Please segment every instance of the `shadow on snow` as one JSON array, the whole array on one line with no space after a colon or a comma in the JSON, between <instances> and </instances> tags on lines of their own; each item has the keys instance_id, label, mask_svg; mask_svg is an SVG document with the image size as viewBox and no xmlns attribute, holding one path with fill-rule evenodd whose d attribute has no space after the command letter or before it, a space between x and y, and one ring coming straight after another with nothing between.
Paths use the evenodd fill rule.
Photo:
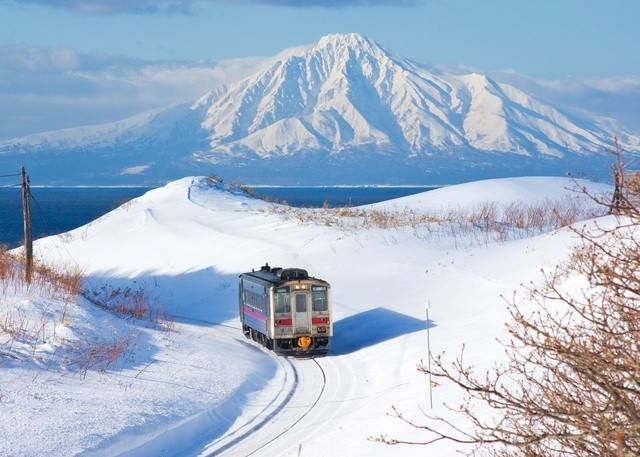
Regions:
<instances>
[{"instance_id":1,"label":"shadow on snow","mask_svg":"<svg viewBox=\"0 0 640 457\"><path fill-rule=\"evenodd\" d=\"M87 289L100 291L101 286L106 285L110 288L124 288L129 287L134 290L142 289L171 317L178 321L185 321L192 324L205 326L237 319L238 315L238 275L219 272L212 268L205 268L171 275L159 274L152 272L145 272L132 277L120 276L114 272L105 272L91 275L85 285Z\"/></svg>"},{"instance_id":2,"label":"shadow on snow","mask_svg":"<svg viewBox=\"0 0 640 457\"><path fill-rule=\"evenodd\" d=\"M343 355L410 333L425 330L427 326L427 322L386 308L378 307L345 318L335 322L333 326L332 355ZM429 326L434 328L434 323L430 319Z\"/></svg>"}]
</instances>

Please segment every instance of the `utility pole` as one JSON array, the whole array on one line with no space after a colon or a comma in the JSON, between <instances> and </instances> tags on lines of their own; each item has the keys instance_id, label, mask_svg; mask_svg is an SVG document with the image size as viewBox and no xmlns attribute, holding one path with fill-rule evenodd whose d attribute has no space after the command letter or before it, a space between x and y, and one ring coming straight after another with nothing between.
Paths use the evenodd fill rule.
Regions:
<instances>
[{"instance_id":1,"label":"utility pole","mask_svg":"<svg viewBox=\"0 0 640 457\"><path fill-rule=\"evenodd\" d=\"M614 142L615 148L612 152L615 158L615 159L611 167L614 180L614 191L611 204L609 211L609 214L613 214L617 215L621 214L626 206L625 197L626 199L625 191L626 192L624 179L625 177L625 170L626 166L622 150L616 137Z\"/></svg>"},{"instance_id":2,"label":"utility pole","mask_svg":"<svg viewBox=\"0 0 640 457\"><path fill-rule=\"evenodd\" d=\"M21 167L22 187L23 224L24 226L24 243L26 260L25 269L25 279L28 284L31 282L32 275L33 259L32 230L32 225L30 203L30 185L29 178L26 173L24 166Z\"/></svg>"},{"instance_id":3,"label":"utility pole","mask_svg":"<svg viewBox=\"0 0 640 457\"><path fill-rule=\"evenodd\" d=\"M429 386L429 396L430 408L433 409L433 402L432 385L431 362L430 334L430 324L429 315L430 305L430 301L427 301L425 306L426 316L426 321L427 343L428 356Z\"/></svg>"}]
</instances>

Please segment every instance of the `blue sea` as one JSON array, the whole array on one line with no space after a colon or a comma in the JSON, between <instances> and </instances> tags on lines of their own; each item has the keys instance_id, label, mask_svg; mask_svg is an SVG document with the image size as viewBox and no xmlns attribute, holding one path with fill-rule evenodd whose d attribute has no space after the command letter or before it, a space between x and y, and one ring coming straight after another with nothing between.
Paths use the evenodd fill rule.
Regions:
<instances>
[{"instance_id":1,"label":"blue sea","mask_svg":"<svg viewBox=\"0 0 640 457\"><path fill-rule=\"evenodd\" d=\"M139 196L151 189L142 187L128 188L32 188L33 199L32 204L32 219L34 239L65 232L86 224L131 199ZM435 189L434 187L258 187L254 189L258 197L280 202L285 201L292 206L305 207L321 207L326 202L332 207L349 205L354 206L373 203ZM0 188L0 244L15 247L23 241L23 234L21 196L19 188Z\"/></svg>"}]
</instances>

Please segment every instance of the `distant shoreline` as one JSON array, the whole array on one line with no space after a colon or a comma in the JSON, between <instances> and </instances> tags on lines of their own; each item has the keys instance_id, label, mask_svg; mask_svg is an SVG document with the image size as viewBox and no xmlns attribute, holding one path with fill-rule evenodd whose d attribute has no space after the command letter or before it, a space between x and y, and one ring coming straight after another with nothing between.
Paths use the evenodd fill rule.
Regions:
<instances>
[{"instance_id":1,"label":"distant shoreline","mask_svg":"<svg viewBox=\"0 0 640 457\"><path fill-rule=\"evenodd\" d=\"M446 186L448 184L428 185L413 184L407 185L379 184L372 184L352 185L346 184L324 185L280 185L258 184L245 184L249 187L254 188L316 188L320 189L329 188L425 188L434 189Z\"/></svg>"},{"instance_id":2,"label":"distant shoreline","mask_svg":"<svg viewBox=\"0 0 640 457\"><path fill-rule=\"evenodd\" d=\"M262 184L248 184L242 183L248 187L258 189L262 188L305 189L334 189L343 188L347 189L370 188L396 188L400 189L405 188L417 188L434 189L448 186L449 184L426 185L414 184L403 185L383 184L340 184L318 185L284 185ZM134 185L58 185L31 185L30 188L53 189L155 189L164 186L164 183L156 186ZM9 186L2 186L0 189L10 189L19 187L19 185L13 185Z\"/></svg>"}]
</instances>

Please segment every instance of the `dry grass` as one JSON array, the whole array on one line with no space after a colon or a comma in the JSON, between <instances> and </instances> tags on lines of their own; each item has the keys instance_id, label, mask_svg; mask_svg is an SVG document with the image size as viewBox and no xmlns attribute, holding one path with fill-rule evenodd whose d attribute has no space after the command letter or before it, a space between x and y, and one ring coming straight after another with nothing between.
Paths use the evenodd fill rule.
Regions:
<instances>
[{"instance_id":1,"label":"dry grass","mask_svg":"<svg viewBox=\"0 0 640 457\"><path fill-rule=\"evenodd\" d=\"M216 175L206 176L205 179L206 183L210 186L225 189L233 193L241 193L249 197L257 198L256 192L253 188L238 181L231 180L225 183L224 178Z\"/></svg>"},{"instance_id":2,"label":"dry grass","mask_svg":"<svg viewBox=\"0 0 640 457\"><path fill-rule=\"evenodd\" d=\"M94 304L117 314L123 317L141 320L145 320L155 325L164 330L172 331L174 327L174 322L173 318L164 312L163 307L159 304L158 300L153 298L141 287L134 289L130 287L119 287L115 288L108 285L104 285L100 288L84 293L85 298Z\"/></svg>"},{"instance_id":3,"label":"dry grass","mask_svg":"<svg viewBox=\"0 0 640 457\"><path fill-rule=\"evenodd\" d=\"M27 321L26 317L17 315L10 310L3 313L0 323L0 330L12 340L17 338L30 342L42 340L47 326L53 326L53 335L55 335L57 325L66 323L69 306L75 303L82 287L83 275L78 269L67 270L35 261L33 265L31 281L27 282L25 276L25 257L8 252L5 248L0 248L0 301L10 295L23 296L35 293L41 300L62 301L62 307L56 312L48 311L42 315L40 323Z\"/></svg>"},{"instance_id":4,"label":"dry grass","mask_svg":"<svg viewBox=\"0 0 640 457\"><path fill-rule=\"evenodd\" d=\"M63 345L67 343L60 335L60 327L68 324L69 307L75 304L81 289L83 277L79 270L67 270L34 261L30 283L25 278L25 260L23 256L12 253L3 247L0 251L0 351L3 357L16 360L27 358L37 361L42 361L48 356L39 352L43 344ZM2 306L8 302L15 303L15 297L35 298L40 304L28 311L20 306Z\"/></svg>"},{"instance_id":5,"label":"dry grass","mask_svg":"<svg viewBox=\"0 0 640 457\"><path fill-rule=\"evenodd\" d=\"M78 373L84 379L89 371L95 371L103 373L109 369L116 367L119 361L132 352L137 338L134 334L129 334L131 335L115 337L110 341L103 341L82 345L76 349L70 357L66 358L62 365L66 368L70 368Z\"/></svg>"},{"instance_id":6,"label":"dry grass","mask_svg":"<svg viewBox=\"0 0 640 457\"><path fill-rule=\"evenodd\" d=\"M5 355L12 355L14 359L20 360L19 356L13 352L15 347L19 346L28 348L31 358L35 358L40 345L49 342L49 335L55 335L57 325L59 325L59 320L49 318L46 313L42 313L38 318L31 318L25 313L18 310L6 312L0 320L0 335L3 339L0 343L2 350Z\"/></svg>"},{"instance_id":7,"label":"dry grass","mask_svg":"<svg viewBox=\"0 0 640 457\"><path fill-rule=\"evenodd\" d=\"M133 329L124 336L118 336L105 339L101 336L89 338L71 339L64 338L61 329L69 324L69 307L75 304L82 291L83 275L77 270L66 270L34 261L31 283L27 283L25 276L25 258L0 248L0 304L15 297L35 297L39 304L31 310L16 306L0 307L0 357L9 360L31 360L47 368L60 362L61 368L68 368L85 377L89 371L103 372L116 366L119 361L132 352L137 336ZM114 305L114 311L138 318L148 318L158 323L161 319L159 313L142 291L119 290L112 293L110 303ZM49 351L51 346L56 347L54 352Z\"/></svg>"},{"instance_id":8,"label":"dry grass","mask_svg":"<svg viewBox=\"0 0 640 457\"><path fill-rule=\"evenodd\" d=\"M514 203L504 206L489 202L472 207L437 211L418 211L408 208L390 210L346 207L331 208L326 205L321 208L296 208L281 204L272 206L270 211L290 219L295 219L303 223L317 223L349 231L380 229L384 230L413 229L415 234L423 238L426 234L448 236L457 239L469 237L482 241L504 241L526 237L554 230L583 220L604 215L604 210L587 201L567 198L563 200L548 200L533 204Z\"/></svg>"},{"instance_id":9,"label":"dry grass","mask_svg":"<svg viewBox=\"0 0 640 457\"><path fill-rule=\"evenodd\" d=\"M68 270L48 265L34 260L31 283L27 283L25 276L25 260L23 256L10 253L4 247L0 247L0 294L5 296L10 293L14 294L25 293L31 290L37 290L39 295L44 298L61 299L66 301L75 299L80 293L83 277L82 273L78 270Z\"/></svg>"}]
</instances>

